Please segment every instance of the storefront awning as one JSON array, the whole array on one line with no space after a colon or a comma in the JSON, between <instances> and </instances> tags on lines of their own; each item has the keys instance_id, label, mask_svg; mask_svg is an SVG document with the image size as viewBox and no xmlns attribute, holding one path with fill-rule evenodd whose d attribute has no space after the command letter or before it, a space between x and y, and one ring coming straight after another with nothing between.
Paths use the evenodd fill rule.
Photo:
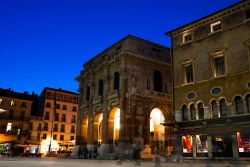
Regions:
<instances>
[{"instance_id":1,"label":"storefront awning","mask_svg":"<svg viewBox=\"0 0 250 167\"><path fill-rule=\"evenodd\" d=\"M0 143L5 143L15 141L17 138L18 137L4 134L0 134Z\"/></svg>"}]
</instances>

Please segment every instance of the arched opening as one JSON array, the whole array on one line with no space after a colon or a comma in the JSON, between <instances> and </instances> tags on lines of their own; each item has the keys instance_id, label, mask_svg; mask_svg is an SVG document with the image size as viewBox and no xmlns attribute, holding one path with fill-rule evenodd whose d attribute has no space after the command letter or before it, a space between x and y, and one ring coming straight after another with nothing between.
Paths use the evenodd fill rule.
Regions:
<instances>
[{"instance_id":1,"label":"arched opening","mask_svg":"<svg viewBox=\"0 0 250 167\"><path fill-rule=\"evenodd\" d=\"M115 146L118 144L119 140L120 124L120 108L116 107L115 107L110 111L109 118L109 137L110 151L113 152Z\"/></svg>"},{"instance_id":2,"label":"arched opening","mask_svg":"<svg viewBox=\"0 0 250 167\"><path fill-rule=\"evenodd\" d=\"M82 119L81 135L81 144L87 144L88 132L88 116L84 116Z\"/></svg>"},{"instance_id":3,"label":"arched opening","mask_svg":"<svg viewBox=\"0 0 250 167\"><path fill-rule=\"evenodd\" d=\"M218 106L216 100L213 100L211 103L212 113L212 117L215 118L219 118L220 116L220 114Z\"/></svg>"},{"instance_id":4,"label":"arched opening","mask_svg":"<svg viewBox=\"0 0 250 167\"><path fill-rule=\"evenodd\" d=\"M234 99L235 107L237 115L238 114L243 114L244 112L244 107L242 98L240 96L236 96Z\"/></svg>"},{"instance_id":5,"label":"arched opening","mask_svg":"<svg viewBox=\"0 0 250 167\"><path fill-rule=\"evenodd\" d=\"M196 118L196 109L194 104L191 104L190 106L191 120L195 120Z\"/></svg>"},{"instance_id":6,"label":"arched opening","mask_svg":"<svg viewBox=\"0 0 250 167\"><path fill-rule=\"evenodd\" d=\"M247 95L245 101L246 99L247 111L249 114L250 112L250 94Z\"/></svg>"},{"instance_id":7,"label":"arched opening","mask_svg":"<svg viewBox=\"0 0 250 167\"><path fill-rule=\"evenodd\" d=\"M94 118L94 131L93 136L95 146L96 145L98 144L99 146L102 142L102 138L103 124L103 113L98 113L100 114L96 114Z\"/></svg>"},{"instance_id":8,"label":"arched opening","mask_svg":"<svg viewBox=\"0 0 250 167\"><path fill-rule=\"evenodd\" d=\"M218 108L220 108L220 112L222 117L225 116L227 116L229 111L228 110L228 109L225 99L221 99L219 102L220 107Z\"/></svg>"},{"instance_id":9,"label":"arched opening","mask_svg":"<svg viewBox=\"0 0 250 167\"><path fill-rule=\"evenodd\" d=\"M204 108L202 103L201 101L198 105L198 111L199 119L204 119Z\"/></svg>"},{"instance_id":10,"label":"arched opening","mask_svg":"<svg viewBox=\"0 0 250 167\"><path fill-rule=\"evenodd\" d=\"M155 148L156 149L160 151L158 152L165 152L165 127L162 125L160 124L165 122L165 118L163 114L160 109L156 108L155 108L151 111L150 116L150 139L151 153L154 153Z\"/></svg>"}]
</instances>

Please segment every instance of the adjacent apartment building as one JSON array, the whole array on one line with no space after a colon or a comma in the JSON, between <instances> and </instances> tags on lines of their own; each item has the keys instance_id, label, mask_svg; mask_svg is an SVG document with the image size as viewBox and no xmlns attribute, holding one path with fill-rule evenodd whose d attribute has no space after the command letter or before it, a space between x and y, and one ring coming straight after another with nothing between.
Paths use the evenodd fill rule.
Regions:
<instances>
[{"instance_id":1,"label":"adjacent apartment building","mask_svg":"<svg viewBox=\"0 0 250 167\"><path fill-rule=\"evenodd\" d=\"M49 88L47 86L42 92L39 97L38 111L36 116L31 117L30 129L31 137L29 141L30 143L34 143L36 146L31 149L35 153L36 151L40 153L45 154L51 151L54 153L62 153L69 152L75 144L76 134L75 136L76 130L76 125L78 106L78 94L76 93L60 89Z\"/></svg>"},{"instance_id":2,"label":"adjacent apartment building","mask_svg":"<svg viewBox=\"0 0 250 167\"><path fill-rule=\"evenodd\" d=\"M165 124L174 127L176 136L175 151L186 157L197 159L200 158L210 158L228 157L237 159L250 156L250 1L246 0L198 20L166 33L172 38L173 69L173 79L174 93L173 105L175 116L175 122Z\"/></svg>"}]
</instances>

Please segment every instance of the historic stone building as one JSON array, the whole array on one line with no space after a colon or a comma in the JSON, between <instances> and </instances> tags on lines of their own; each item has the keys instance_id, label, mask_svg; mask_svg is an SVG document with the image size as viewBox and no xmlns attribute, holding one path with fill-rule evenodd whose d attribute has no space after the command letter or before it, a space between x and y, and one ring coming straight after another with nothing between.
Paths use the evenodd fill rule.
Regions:
<instances>
[{"instance_id":1,"label":"historic stone building","mask_svg":"<svg viewBox=\"0 0 250 167\"><path fill-rule=\"evenodd\" d=\"M246 157L250 157L250 57L250 1L246 0L203 18L166 33L172 37L173 56L174 96L173 102L175 117L175 122L165 125L175 127L176 138L175 151L181 153L183 156L193 158L206 158L229 157L233 158Z\"/></svg>"},{"instance_id":2,"label":"historic stone building","mask_svg":"<svg viewBox=\"0 0 250 167\"><path fill-rule=\"evenodd\" d=\"M79 88L80 95L79 100L77 139L78 144L87 144L88 148L92 149L94 145L99 145L98 149L101 154L108 153L114 153L116 144L130 145L137 137L142 138L148 154L152 150L158 147L162 153L170 153L172 148L172 143L166 140L166 136L171 133L171 128L166 128L159 123L172 120L171 111L172 80L171 69L170 49L160 45L129 35L102 52L86 63L84 65L84 69L77 78L80 85Z\"/></svg>"}]
</instances>

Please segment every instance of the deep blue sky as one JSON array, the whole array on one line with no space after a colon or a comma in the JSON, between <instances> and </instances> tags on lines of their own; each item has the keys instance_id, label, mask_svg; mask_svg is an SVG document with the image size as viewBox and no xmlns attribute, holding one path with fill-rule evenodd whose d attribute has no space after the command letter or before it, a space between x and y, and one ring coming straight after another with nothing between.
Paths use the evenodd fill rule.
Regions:
<instances>
[{"instance_id":1,"label":"deep blue sky","mask_svg":"<svg viewBox=\"0 0 250 167\"><path fill-rule=\"evenodd\" d=\"M198 19L240 1L241 0L135 0L32 0L0 0L0 60L1 64L0 73L0 88L11 88L15 91L21 92L26 91L30 92L35 91L39 95L44 87L60 88L71 91L77 92L78 83L73 79L79 74L83 64L100 52L125 36L129 34L157 43L170 47L170 39L164 33Z\"/></svg>"}]
</instances>

